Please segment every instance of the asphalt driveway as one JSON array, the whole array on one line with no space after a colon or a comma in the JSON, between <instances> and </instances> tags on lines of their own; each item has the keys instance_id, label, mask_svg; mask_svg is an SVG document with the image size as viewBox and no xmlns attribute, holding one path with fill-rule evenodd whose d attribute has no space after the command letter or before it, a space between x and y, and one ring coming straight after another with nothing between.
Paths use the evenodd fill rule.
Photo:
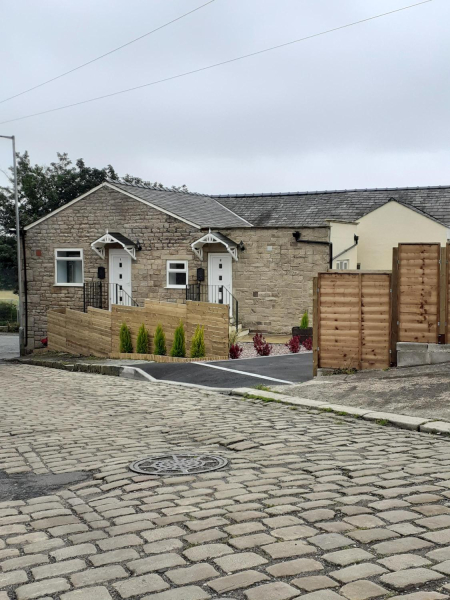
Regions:
<instances>
[{"instance_id":1,"label":"asphalt driveway","mask_svg":"<svg viewBox=\"0 0 450 600\"><path fill-rule=\"evenodd\" d=\"M216 388L223 388L252 387L259 384L270 386L287 386L312 380L312 353L303 353L269 357L264 357L252 359L235 360L200 363L179 364L173 363L140 363L134 364L156 380L161 380L200 385Z\"/></svg>"},{"instance_id":2,"label":"asphalt driveway","mask_svg":"<svg viewBox=\"0 0 450 600\"><path fill-rule=\"evenodd\" d=\"M10 359L18 357L20 355L19 348L19 338L17 334L4 334L0 333L0 360Z\"/></svg>"}]
</instances>

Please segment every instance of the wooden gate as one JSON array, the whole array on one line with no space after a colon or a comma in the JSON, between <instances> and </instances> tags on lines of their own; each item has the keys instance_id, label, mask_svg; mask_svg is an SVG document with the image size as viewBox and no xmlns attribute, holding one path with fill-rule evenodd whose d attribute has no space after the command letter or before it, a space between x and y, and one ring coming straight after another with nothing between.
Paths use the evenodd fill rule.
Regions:
<instances>
[{"instance_id":1,"label":"wooden gate","mask_svg":"<svg viewBox=\"0 0 450 600\"><path fill-rule=\"evenodd\" d=\"M318 367L346 369L380 369L389 367L390 363L391 283L391 274L386 272L369 272L354 271L350 272L335 272L321 273L314 281L314 313L313 317L314 331L313 347L314 351L314 373Z\"/></svg>"},{"instance_id":2,"label":"wooden gate","mask_svg":"<svg viewBox=\"0 0 450 600\"><path fill-rule=\"evenodd\" d=\"M409 342L438 343L439 336L442 320L443 332L445 334L445 299L442 295L441 287L446 288L446 268L441 269L441 244L399 244L398 249L394 249L393 264L393 272L398 269L396 299L398 306L398 342ZM441 320L441 300L444 307L444 314ZM442 249L445 263L445 249Z\"/></svg>"}]
</instances>

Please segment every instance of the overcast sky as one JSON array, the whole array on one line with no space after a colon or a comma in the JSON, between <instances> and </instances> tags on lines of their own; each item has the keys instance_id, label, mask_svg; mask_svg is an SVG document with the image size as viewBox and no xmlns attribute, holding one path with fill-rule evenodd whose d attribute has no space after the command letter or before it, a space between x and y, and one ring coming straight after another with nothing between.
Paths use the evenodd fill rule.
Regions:
<instances>
[{"instance_id":1,"label":"overcast sky","mask_svg":"<svg viewBox=\"0 0 450 600\"><path fill-rule=\"evenodd\" d=\"M33 163L50 163L58 152L67 152L72 159L83 157L89 166L113 165L120 175L128 173L168 185L186 184L190 190L208 193L267 192L450 184L450 1L434 0L428 4L212 70L104 100L0 126L0 134L16 134L19 151L28 150ZM215 0L212 4L162 30L75 73L0 106L0 122L153 81L315 33L411 4L415 0ZM132 39L200 5L207 0L38 0L2 1L0 100L74 67ZM0 169L6 170L11 162L9 143L0 141Z\"/></svg>"}]
</instances>

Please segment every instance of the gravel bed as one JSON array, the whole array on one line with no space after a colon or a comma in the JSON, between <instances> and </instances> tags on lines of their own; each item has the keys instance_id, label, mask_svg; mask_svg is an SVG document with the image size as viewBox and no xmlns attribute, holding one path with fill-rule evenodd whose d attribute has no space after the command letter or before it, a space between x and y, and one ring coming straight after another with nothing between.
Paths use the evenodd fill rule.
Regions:
<instances>
[{"instance_id":1,"label":"gravel bed","mask_svg":"<svg viewBox=\"0 0 450 600\"><path fill-rule=\"evenodd\" d=\"M240 343L238 342L239 345L243 347L243 351L239 359L257 358L258 356L255 350L252 342ZM272 351L270 356L275 356L291 354L289 350L284 344L272 344ZM302 345L299 353L308 353L312 351L305 350Z\"/></svg>"}]
</instances>

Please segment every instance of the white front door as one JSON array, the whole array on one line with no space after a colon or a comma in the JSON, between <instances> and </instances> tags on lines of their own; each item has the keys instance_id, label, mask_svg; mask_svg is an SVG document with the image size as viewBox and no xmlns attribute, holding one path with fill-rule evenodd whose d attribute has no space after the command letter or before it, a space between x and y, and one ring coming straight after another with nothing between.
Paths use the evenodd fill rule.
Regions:
<instances>
[{"instance_id":1,"label":"white front door","mask_svg":"<svg viewBox=\"0 0 450 600\"><path fill-rule=\"evenodd\" d=\"M230 315L232 315L232 300L231 296L232 292L232 258L230 254L222 254L210 253L208 260L208 298L211 303L230 304Z\"/></svg>"},{"instance_id":2,"label":"white front door","mask_svg":"<svg viewBox=\"0 0 450 600\"><path fill-rule=\"evenodd\" d=\"M131 284L131 256L125 250L115 249L109 250L109 308L111 308L111 304L118 304L127 306L131 305L131 295L132 291Z\"/></svg>"}]
</instances>

